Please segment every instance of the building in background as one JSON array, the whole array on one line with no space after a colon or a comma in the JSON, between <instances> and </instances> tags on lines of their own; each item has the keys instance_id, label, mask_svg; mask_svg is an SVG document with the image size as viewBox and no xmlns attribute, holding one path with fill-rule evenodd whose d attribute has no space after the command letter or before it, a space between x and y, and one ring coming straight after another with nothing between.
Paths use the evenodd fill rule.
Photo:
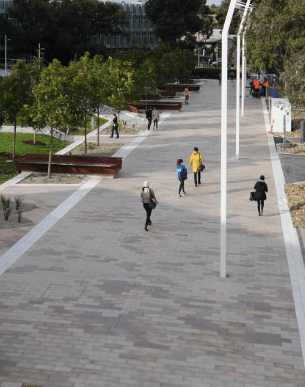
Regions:
<instances>
[{"instance_id":1,"label":"building in background","mask_svg":"<svg viewBox=\"0 0 305 387\"><path fill-rule=\"evenodd\" d=\"M92 37L92 42L96 44L104 44L111 53L117 50L131 49L133 45L145 45L150 48L159 47L160 43L159 38L157 38L154 24L146 17L145 8L145 0L143 0L136 3L127 3L123 1L120 4L127 13L129 21L129 26L127 30L130 34L130 38L119 36L109 36L101 35Z\"/></svg>"},{"instance_id":2,"label":"building in background","mask_svg":"<svg viewBox=\"0 0 305 387\"><path fill-rule=\"evenodd\" d=\"M200 33L196 33L196 49L197 63L197 67L209 67L213 66L217 67L221 67L222 38L221 29L214 29L212 35L207 39ZM236 64L236 50L232 49L234 39L237 35L229 35L228 37L229 59L229 63Z\"/></svg>"}]
</instances>

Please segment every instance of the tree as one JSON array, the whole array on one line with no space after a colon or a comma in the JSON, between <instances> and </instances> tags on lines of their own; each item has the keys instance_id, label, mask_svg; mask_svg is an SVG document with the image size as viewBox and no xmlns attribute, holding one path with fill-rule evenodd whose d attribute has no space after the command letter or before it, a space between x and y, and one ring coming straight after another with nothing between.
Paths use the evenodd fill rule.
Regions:
<instances>
[{"instance_id":1,"label":"tree","mask_svg":"<svg viewBox=\"0 0 305 387\"><path fill-rule=\"evenodd\" d=\"M13 157L15 157L16 129L17 125L17 121L18 115L23 107L29 100L31 96L31 79L29 74L29 70L25 63L21 60L18 60L16 64L13 67L11 75L4 78L0 84L0 108L5 115L7 121L13 124L14 128L13 141Z\"/></svg>"},{"instance_id":2,"label":"tree","mask_svg":"<svg viewBox=\"0 0 305 387\"><path fill-rule=\"evenodd\" d=\"M193 34L203 29L203 19L199 17L200 8L202 4L202 0L147 0L145 7L146 16L156 25L156 30L157 36L164 42L168 42L172 47L176 47L182 37L188 34Z\"/></svg>"},{"instance_id":3,"label":"tree","mask_svg":"<svg viewBox=\"0 0 305 387\"><path fill-rule=\"evenodd\" d=\"M85 154L87 154L87 130L88 114L91 113L94 108L95 100L94 87L96 87L95 82L94 84L95 79L93 75L93 62L90 58L90 54L88 51L83 58L82 56L79 61L75 61L70 63L68 70L71 74L70 76L72 80L72 97L76 104L78 108L78 113L80 118L80 122L83 123L84 130L85 136Z\"/></svg>"},{"instance_id":4,"label":"tree","mask_svg":"<svg viewBox=\"0 0 305 387\"><path fill-rule=\"evenodd\" d=\"M32 127L34 130L34 137L33 144L36 145L36 134L37 130L43 128L46 124L45 120L37 119L37 102L34 96L33 91L37 86L39 84L41 71L45 67L43 57L39 58L33 57L33 64L27 64L28 73L30 78L30 84L31 92L29 93L29 97L26 104L22 107L19 113L19 119L21 126Z\"/></svg>"},{"instance_id":5,"label":"tree","mask_svg":"<svg viewBox=\"0 0 305 387\"><path fill-rule=\"evenodd\" d=\"M10 10L10 15L13 20L2 19L0 25L0 37L2 38L9 33L10 40L10 46L13 48L15 55L32 55L36 54L39 42L45 49L45 58L49 63L55 58L59 59L63 64L67 65L75 56L79 57L83 56L86 51L90 51L93 55L104 53L106 48L103 46L92 42L92 38L98 34L117 35L129 36L125 29L129 24L125 11L123 11L119 4L108 2L101 2L97 0L56 0L52 1L46 0L13 0L13 6Z\"/></svg>"},{"instance_id":6,"label":"tree","mask_svg":"<svg viewBox=\"0 0 305 387\"><path fill-rule=\"evenodd\" d=\"M210 6L210 10L216 14L216 16L217 24L213 26L215 27L214 28L222 29L224 25L229 7L230 3L230 0L222 0L221 5L219 6L212 5ZM229 31L229 34L237 34L240 24L240 18L239 11L235 8L233 15L232 20Z\"/></svg>"},{"instance_id":7,"label":"tree","mask_svg":"<svg viewBox=\"0 0 305 387\"><path fill-rule=\"evenodd\" d=\"M71 89L72 80L70 76L69 68L62 66L58 60L54 59L52 63L41 72L41 78L39 83L33 92L36 102L36 115L35 120L45 122L51 127L51 134L49 155L48 176L50 179L51 173L52 150L53 138L53 128L60 129L67 127L69 127L75 118L76 107L73 98L73 92Z\"/></svg>"},{"instance_id":8,"label":"tree","mask_svg":"<svg viewBox=\"0 0 305 387\"><path fill-rule=\"evenodd\" d=\"M304 91L304 69L303 65L304 61L305 23L305 13L304 0L261 0L256 2L250 17L250 27L246 37L247 43L246 54L250 64L250 69L266 70L271 73L278 73L283 82L282 89L291 99L300 103L305 100Z\"/></svg>"}]
</instances>

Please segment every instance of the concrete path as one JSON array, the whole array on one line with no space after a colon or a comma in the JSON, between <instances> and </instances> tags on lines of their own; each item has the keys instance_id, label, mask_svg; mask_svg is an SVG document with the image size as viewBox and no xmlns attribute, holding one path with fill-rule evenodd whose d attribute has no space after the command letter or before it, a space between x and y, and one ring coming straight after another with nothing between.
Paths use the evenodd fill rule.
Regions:
<instances>
[{"instance_id":1,"label":"concrete path","mask_svg":"<svg viewBox=\"0 0 305 387\"><path fill-rule=\"evenodd\" d=\"M0 277L1 346L0 367L0 387L21 387L22 383L46 387L121 387L126 386L159 387L305 387L304 365L283 235L261 102L255 99L246 99L246 115L241 121L241 138L240 161L235 161L235 90L229 81L228 182L228 279L219 278L220 154L220 90L217 79L206 82L179 114L172 114L160 129L150 134L124 161L124 167L116 179L101 181L5 272ZM203 184L195 189L191 171L186 185L187 197L177 198L178 183L175 168L177 158L183 158L187 166L194 146L198 146L205 159L206 169L202 177ZM140 202L140 189L145 179L155 191L159 204L152 217L153 224L148 233L144 231L144 211ZM269 188L264 217L258 217L255 205L248 200L249 193L260 174L264 174ZM68 192L58 192L58 198L66 197Z\"/></svg>"}]
</instances>

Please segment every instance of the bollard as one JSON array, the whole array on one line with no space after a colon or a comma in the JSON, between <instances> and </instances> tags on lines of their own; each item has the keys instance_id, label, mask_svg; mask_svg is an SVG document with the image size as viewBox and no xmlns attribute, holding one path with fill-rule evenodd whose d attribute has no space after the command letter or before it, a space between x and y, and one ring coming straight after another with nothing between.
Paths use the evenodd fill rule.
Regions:
<instances>
[{"instance_id":1,"label":"bollard","mask_svg":"<svg viewBox=\"0 0 305 387\"><path fill-rule=\"evenodd\" d=\"M301 131L300 135L301 143L304 143L305 141L305 121L301 121Z\"/></svg>"}]
</instances>

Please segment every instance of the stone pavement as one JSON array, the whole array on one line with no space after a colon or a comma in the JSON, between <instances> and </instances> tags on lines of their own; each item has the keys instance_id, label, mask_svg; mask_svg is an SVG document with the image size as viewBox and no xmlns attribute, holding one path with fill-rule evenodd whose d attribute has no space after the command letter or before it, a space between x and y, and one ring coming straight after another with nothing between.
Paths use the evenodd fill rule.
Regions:
<instances>
[{"instance_id":1,"label":"stone pavement","mask_svg":"<svg viewBox=\"0 0 305 387\"><path fill-rule=\"evenodd\" d=\"M278 205L261 102L255 99L246 99L246 113L241 122L240 161L235 161L235 90L229 81L228 176L228 279L219 278L220 190L220 89L217 81L211 80L203 84L200 93L191 95L190 104L168 118L158 131L151 133L124 161L124 167L116 179L102 181L94 188L0 277L0 387L21 387L22 383L46 387L130 387L305 387L305 375L299 335ZM175 168L177 158L183 158L187 167L194 146L198 146L205 159L206 168L201 186L195 189L190 171L186 185L187 197L177 198L178 183ZM153 224L148 233L143 230L145 215L140 200L140 190L145 179L155 191L159 204L152 217ZM248 201L249 193L260 174L264 174L269 188L264 217L258 217L255 204Z\"/></svg>"}]
</instances>

